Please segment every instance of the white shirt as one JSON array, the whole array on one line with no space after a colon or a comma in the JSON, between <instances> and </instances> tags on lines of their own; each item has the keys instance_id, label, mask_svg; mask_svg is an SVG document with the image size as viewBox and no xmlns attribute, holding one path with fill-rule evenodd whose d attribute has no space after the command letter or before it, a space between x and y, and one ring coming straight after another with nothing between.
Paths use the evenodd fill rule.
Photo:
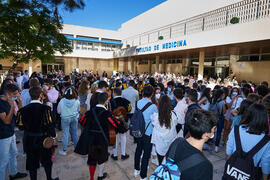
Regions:
<instances>
[{"instance_id":1,"label":"white shirt","mask_svg":"<svg viewBox=\"0 0 270 180\"><path fill-rule=\"evenodd\" d=\"M128 100L131 104L131 110L130 112L131 114L135 112L135 107L136 103L139 99L139 94L137 90L136 90L132 87L128 87L128 88L122 91L122 97Z\"/></svg>"},{"instance_id":2,"label":"white shirt","mask_svg":"<svg viewBox=\"0 0 270 180\"><path fill-rule=\"evenodd\" d=\"M31 103L37 103L42 104L41 101L37 100L31 100L30 104Z\"/></svg>"},{"instance_id":3,"label":"white shirt","mask_svg":"<svg viewBox=\"0 0 270 180\"><path fill-rule=\"evenodd\" d=\"M106 111L107 109L104 105L100 104L97 104L96 107L100 107L105 109Z\"/></svg>"},{"instance_id":4,"label":"white shirt","mask_svg":"<svg viewBox=\"0 0 270 180\"><path fill-rule=\"evenodd\" d=\"M151 117L152 125L154 126L152 136L151 143L155 144L157 153L160 155L165 156L168 150L170 145L178 136L177 137L176 126L178 124L184 124L184 120L182 116L178 113L176 112L172 112L171 119L171 128L169 129L166 128L164 124L162 128L160 125L158 117L158 113L154 113Z\"/></svg>"},{"instance_id":5,"label":"white shirt","mask_svg":"<svg viewBox=\"0 0 270 180\"><path fill-rule=\"evenodd\" d=\"M93 94L91 93L90 92L87 96L87 98L86 102L85 102L87 106L87 110L90 110L90 101Z\"/></svg>"}]
</instances>

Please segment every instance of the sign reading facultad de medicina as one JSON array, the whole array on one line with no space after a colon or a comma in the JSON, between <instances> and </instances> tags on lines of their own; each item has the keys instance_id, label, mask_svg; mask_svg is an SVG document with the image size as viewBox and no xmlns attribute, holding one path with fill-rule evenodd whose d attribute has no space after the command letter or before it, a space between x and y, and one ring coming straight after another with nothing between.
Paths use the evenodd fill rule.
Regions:
<instances>
[{"instance_id":1,"label":"sign reading facultad de medicina","mask_svg":"<svg viewBox=\"0 0 270 180\"><path fill-rule=\"evenodd\" d=\"M187 41L185 40L178 40L180 41L176 41L165 43L159 44L151 46L149 46L138 48L136 49L136 53L153 52L165 49L171 49L184 46L187 46Z\"/></svg>"}]
</instances>

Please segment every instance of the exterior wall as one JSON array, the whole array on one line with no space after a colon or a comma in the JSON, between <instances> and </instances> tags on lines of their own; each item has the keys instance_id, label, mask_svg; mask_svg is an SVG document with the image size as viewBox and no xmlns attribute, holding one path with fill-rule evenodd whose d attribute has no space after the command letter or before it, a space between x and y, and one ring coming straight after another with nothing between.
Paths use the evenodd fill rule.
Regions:
<instances>
[{"instance_id":1,"label":"exterior wall","mask_svg":"<svg viewBox=\"0 0 270 180\"><path fill-rule=\"evenodd\" d=\"M148 64L142 64L138 65L138 69L137 67L138 73L142 73L150 71L149 70L148 66L149 68Z\"/></svg>"},{"instance_id":2,"label":"exterior wall","mask_svg":"<svg viewBox=\"0 0 270 180\"><path fill-rule=\"evenodd\" d=\"M237 78L239 80L244 80L251 81L257 83L259 83L263 81L268 81L269 84L270 82L270 61L263 61L259 62L237 62L236 66L234 66L234 74Z\"/></svg>"},{"instance_id":3,"label":"exterior wall","mask_svg":"<svg viewBox=\"0 0 270 180\"><path fill-rule=\"evenodd\" d=\"M124 39L129 37L149 31L166 25L179 21L210 11L235 3L239 2L241 0L202 0L204 1L198 0L169 0L149 10L130 20L122 24L121 28L119 29Z\"/></svg>"},{"instance_id":4,"label":"exterior wall","mask_svg":"<svg viewBox=\"0 0 270 180\"><path fill-rule=\"evenodd\" d=\"M38 60L31 62L27 64L26 63L22 63L18 64L17 69L24 71L25 70L30 70L29 66L30 67L32 67L31 71L34 72L39 72L43 71L41 69L41 62ZM10 68L13 64L13 62L8 59L0 59L0 63L3 67L3 71L9 70L5 68Z\"/></svg>"},{"instance_id":5,"label":"exterior wall","mask_svg":"<svg viewBox=\"0 0 270 180\"><path fill-rule=\"evenodd\" d=\"M97 73L102 74L104 70L105 71L110 75L112 74L114 65L114 60L112 59L102 59L84 58L80 58L66 57L64 58L65 68L65 73L69 73L73 70L78 68L79 72L81 72L84 70L92 70L95 72L99 72Z\"/></svg>"},{"instance_id":6,"label":"exterior wall","mask_svg":"<svg viewBox=\"0 0 270 180\"><path fill-rule=\"evenodd\" d=\"M178 74L178 73L182 74L182 64L166 64L166 72L168 72Z\"/></svg>"}]
</instances>

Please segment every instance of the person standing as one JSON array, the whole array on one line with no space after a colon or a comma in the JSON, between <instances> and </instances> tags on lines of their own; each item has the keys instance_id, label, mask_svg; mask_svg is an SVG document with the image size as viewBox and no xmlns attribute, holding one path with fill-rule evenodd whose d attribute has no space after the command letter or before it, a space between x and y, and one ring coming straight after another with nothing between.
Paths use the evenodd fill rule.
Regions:
<instances>
[{"instance_id":1,"label":"person standing","mask_svg":"<svg viewBox=\"0 0 270 180\"><path fill-rule=\"evenodd\" d=\"M77 95L75 91L72 87L66 89L64 93L64 97L59 103L57 108L58 114L62 115L61 116L62 134L62 136L63 150L60 150L59 153L61 155L67 155L68 140L69 134L70 132L74 145L74 147L76 147L78 140L78 120L80 107L80 103L78 99L77 100Z\"/></svg>"},{"instance_id":2,"label":"person standing","mask_svg":"<svg viewBox=\"0 0 270 180\"><path fill-rule=\"evenodd\" d=\"M88 133L86 138L81 136L78 144L76 147L75 152L80 154L84 149L84 147L88 147L88 158L87 163L89 167L90 176L90 180L94 180L94 176L97 164L99 169L98 178L96 179L100 180L105 179L108 175L107 173L103 173L105 163L108 159L109 153L108 154L109 136L109 126L113 127L118 131L123 133L123 126L119 120L109 111L108 111L106 107L108 103L108 93L98 93L95 98L96 106L92 105L90 111L87 111L85 115L81 118L86 122L84 128L84 132Z\"/></svg>"},{"instance_id":3,"label":"person standing","mask_svg":"<svg viewBox=\"0 0 270 180\"><path fill-rule=\"evenodd\" d=\"M17 161L16 157L18 152L16 145L16 137L14 132L15 124L15 118L13 118L14 114L15 106L15 100L16 100L19 93L18 92L18 88L16 85L12 84L8 84L4 89L4 96L1 96L0 101L0 156L0 180L4 180L6 177L5 172L6 174L6 168L9 164L9 168L10 180L18 179L19 178L23 178L27 176L27 174L18 172L17 165Z\"/></svg>"},{"instance_id":4,"label":"person standing","mask_svg":"<svg viewBox=\"0 0 270 180\"><path fill-rule=\"evenodd\" d=\"M130 119L134 113L135 111L136 102L139 100L139 94L137 90L135 89L134 88L135 84L134 80L130 80L129 85L128 83L128 88L122 91L122 97L128 100L131 104L131 110L128 114L128 119Z\"/></svg>"},{"instance_id":5,"label":"person standing","mask_svg":"<svg viewBox=\"0 0 270 180\"><path fill-rule=\"evenodd\" d=\"M179 113L174 112L176 111L171 110L172 103L170 99L167 95L163 95L160 100L158 108L158 113L154 113L151 117L152 123L154 127L151 141L155 146L157 153L159 165L162 163L163 159L165 156L171 143L177 138L177 132L176 128L177 124L184 124L184 120Z\"/></svg>"},{"instance_id":6,"label":"person standing","mask_svg":"<svg viewBox=\"0 0 270 180\"><path fill-rule=\"evenodd\" d=\"M52 154L52 149L47 149L43 147L43 142L45 138L50 137L55 137L56 135L54 125L51 114L51 107L42 104L42 89L39 87L32 87L29 91L32 100L30 104L24 107L20 110L18 114L19 126L22 126L24 130L24 144L26 155L26 168L30 173L30 180L37 180L37 170L40 166L40 162L43 166L48 180L59 180L59 178L51 178L52 170L52 162L51 158Z\"/></svg>"},{"instance_id":7,"label":"person standing","mask_svg":"<svg viewBox=\"0 0 270 180\"><path fill-rule=\"evenodd\" d=\"M152 104L143 112L143 115L145 123L146 131L145 129L145 134L140 138L136 138L137 145L136 148L134 160L134 166L135 168L134 175L136 178L139 174L141 178L141 180L146 180L147 178L147 170L149 161L151 154L152 148L151 139L153 128L151 121L151 117L153 114L158 112L157 109L156 105ZM148 85L143 88L143 98L137 102L137 108L141 110L142 109L150 103L151 103L151 96L152 98L154 92L154 88L152 86ZM143 151L143 156L141 160L141 157Z\"/></svg>"},{"instance_id":8,"label":"person standing","mask_svg":"<svg viewBox=\"0 0 270 180\"><path fill-rule=\"evenodd\" d=\"M115 111L119 112L119 111L121 107L124 108L125 112L126 113L130 112L131 108L131 105L129 101L124 98L121 97L122 91L120 88L117 88L113 89L113 99L110 100L111 107L111 111L113 112ZM116 131L117 133L116 138L116 142L115 146L113 150L113 155L112 153L111 158L114 160L118 160L117 153L119 141L119 137L120 138L121 146L121 159L124 160L128 159L130 155L126 154L126 132L124 133L120 133ZM118 117L119 119L122 118L122 121L126 121L125 117Z\"/></svg>"}]
</instances>

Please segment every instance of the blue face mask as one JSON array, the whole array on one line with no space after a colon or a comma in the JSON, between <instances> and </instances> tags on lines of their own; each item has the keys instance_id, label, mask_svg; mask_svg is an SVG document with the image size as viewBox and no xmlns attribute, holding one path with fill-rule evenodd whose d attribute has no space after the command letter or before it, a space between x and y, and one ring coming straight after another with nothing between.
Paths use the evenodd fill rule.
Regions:
<instances>
[{"instance_id":1,"label":"blue face mask","mask_svg":"<svg viewBox=\"0 0 270 180\"><path fill-rule=\"evenodd\" d=\"M12 97L12 100L15 101L17 100L17 97Z\"/></svg>"},{"instance_id":2,"label":"blue face mask","mask_svg":"<svg viewBox=\"0 0 270 180\"><path fill-rule=\"evenodd\" d=\"M167 88L168 92L171 92L171 88L167 87L169 88Z\"/></svg>"}]
</instances>

